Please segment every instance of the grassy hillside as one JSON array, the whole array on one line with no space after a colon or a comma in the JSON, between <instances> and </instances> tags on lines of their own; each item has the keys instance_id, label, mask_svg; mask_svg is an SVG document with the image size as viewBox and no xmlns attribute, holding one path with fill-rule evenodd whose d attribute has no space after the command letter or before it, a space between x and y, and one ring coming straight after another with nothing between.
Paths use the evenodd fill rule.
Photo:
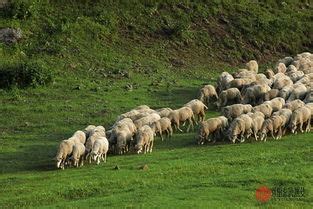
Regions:
<instances>
[{"instance_id":1,"label":"grassy hillside","mask_svg":"<svg viewBox=\"0 0 313 209\"><path fill-rule=\"evenodd\" d=\"M199 147L194 144L195 133L184 134L176 133L172 140L162 142L157 138L154 153L146 155L109 156L107 164L85 166L79 169L55 170L53 160L58 143L69 136L76 130L84 128L88 124L101 124L108 128L118 115L138 105L146 104L153 108L168 107L176 108L196 97L198 90L203 83L214 83L217 75L223 71L233 71L250 59L257 59L264 69L283 56L312 50L313 19L312 6L304 1L265 1L261 4L256 1L201 1L195 3L187 1L120 1L51 1L45 0L27 1L19 0L13 2L9 8L0 11L0 27L20 27L23 32L23 38L18 44L8 45L0 43L0 72L10 69L23 74L25 69L40 69L30 72L41 79L48 74L52 76L52 82L46 85L33 85L21 88L14 84L0 90L0 181L2 186L0 190L0 207L85 207L89 206L140 207L272 207L309 207L313 200L311 134L284 137L282 140L263 143L223 144ZM273 199L264 206L255 200L255 191L260 185L288 187L303 186L306 192L305 198L296 199L292 198ZM219 114L211 107L207 117ZM148 164L148 170L144 171L138 168ZM117 164L121 170L113 169ZM23 66L38 66L28 68Z\"/></svg>"}]
</instances>

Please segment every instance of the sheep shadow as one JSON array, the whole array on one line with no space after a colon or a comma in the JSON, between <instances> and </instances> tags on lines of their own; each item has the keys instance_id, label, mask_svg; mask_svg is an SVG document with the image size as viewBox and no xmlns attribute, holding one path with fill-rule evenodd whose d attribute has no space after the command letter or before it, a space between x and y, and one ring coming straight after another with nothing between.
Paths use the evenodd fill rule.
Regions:
<instances>
[{"instance_id":1,"label":"sheep shadow","mask_svg":"<svg viewBox=\"0 0 313 209\"><path fill-rule=\"evenodd\" d=\"M164 89L153 92L153 97L157 98L163 102L161 103L166 103L171 107L177 107L181 106L189 101L198 97L199 88L194 87L190 88L185 87L181 88L165 89Z\"/></svg>"},{"instance_id":2,"label":"sheep shadow","mask_svg":"<svg viewBox=\"0 0 313 209\"><path fill-rule=\"evenodd\" d=\"M41 144L43 145L32 145L24 147L20 151L16 152L4 152L0 153L0 160L2 164L0 168L0 173L2 174L19 172L26 171L47 171L54 170L53 162L53 158L55 154L56 148L52 145L47 145Z\"/></svg>"}]
</instances>

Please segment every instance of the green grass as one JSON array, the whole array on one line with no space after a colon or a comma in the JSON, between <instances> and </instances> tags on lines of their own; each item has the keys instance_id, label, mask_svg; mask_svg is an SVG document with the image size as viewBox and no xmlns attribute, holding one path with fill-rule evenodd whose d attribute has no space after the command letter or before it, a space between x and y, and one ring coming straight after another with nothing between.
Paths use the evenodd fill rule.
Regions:
<instances>
[{"instance_id":1,"label":"green grass","mask_svg":"<svg viewBox=\"0 0 313 209\"><path fill-rule=\"evenodd\" d=\"M146 104L153 108L169 107L176 108L197 97L198 90L205 83L214 83L217 75L223 71L234 71L250 59L257 59L261 64L261 70L272 66L272 62L286 55L294 55L305 50L312 51L312 6L300 1L286 1L282 3L270 0L264 3L242 0L236 2L215 0L206 2L154 1L134 1L130 3L103 1L34 1L18 0L8 12L0 11L0 27L21 27L25 38L15 45L0 44L0 71L6 66L20 64L26 61L43 63L44 68L52 72L53 80L50 84L36 87L20 88L14 85L7 89L0 89L0 208L25 207L106 207L207 208L234 207L309 208L313 201L312 190L312 133L286 136L282 140L236 144L224 144L195 146L195 133L176 133L172 139L162 142L157 138L153 154L137 155L109 156L107 164L88 165L78 169L55 170L53 158L56 153L58 143L89 124L100 124L108 128L120 113L125 112L138 105ZM271 188L303 186L307 194L302 199L273 199L264 205L255 200L255 190L262 185L266 185ZM218 114L211 106L207 118ZM146 163L149 169L145 171L138 169ZM133 91L128 91L124 88L131 83ZM128 72L128 77L121 76L119 72ZM117 164L121 170L113 169Z\"/></svg>"}]
</instances>

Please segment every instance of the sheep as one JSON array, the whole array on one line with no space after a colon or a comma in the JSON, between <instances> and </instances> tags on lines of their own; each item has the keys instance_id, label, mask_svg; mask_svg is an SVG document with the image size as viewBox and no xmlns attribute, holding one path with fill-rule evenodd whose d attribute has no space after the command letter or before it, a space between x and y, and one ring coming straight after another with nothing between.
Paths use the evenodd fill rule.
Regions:
<instances>
[{"instance_id":1,"label":"sheep","mask_svg":"<svg viewBox=\"0 0 313 209\"><path fill-rule=\"evenodd\" d=\"M250 116L252 119L252 124L251 128L255 139L257 142L258 138L258 134L260 131L264 122L264 117L260 116L255 116L253 115L252 117Z\"/></svg>"},{"instance_id":2,"label":"sheep","mask_svg":"<svg viewBox=\"0 0 313 209\"><path fill-rule=\"evenodd\" d=\"M223 115L230 120L232 120L242 114L244 114L252 111L252 106L248 104L232 104L234 105L227 106L223 108L222 109L222 115Z\"/></svg>"},{"instance_id":3,"label":"sheep","mask_svg":"<svg viewBox=\"0 0 313 209\"><path fill-rule=\"evenodd\" d=\"M279 60L278 63L283 63L286 67L290 67L288 66L291 65L291 63L295 60L291 57L286 57L284 58Z\"/></svg>"},{"instance_id":4,"label":"sheep","mask_svg":"<svg viewBox=\"0 0 313 209\"><path fill-rule=\"evenodd\" d=\"M118 116L117 120L115 121L117 121L121 120L125 118L129 118L133 120L133 118L137 116L140 112L137 110L131 110L131 111L124 113Z\"/></svg>"},{"instance_id":5,"label":"sheep","mask_svg":"<svg viewBox=\"0 0 313 209\"><path fill-rule=\"evenodd\" d=\"M96 127L95 125L88 125L84 130L85 136L86 134L86 139L88 139L88 138L91 133Z\"/></svg>"},{"instance_id":6,"label":"sheep","mask_svg":"<svg viewBox=\"0 0 313 209\"><path fill-rule=\"evenodd\" d=\"M105 128L102 126L97 126L90 134L88 139L86 141L86 146L85 144L86 152L89 153L90 153L91 150L95 141L98 137L106 137L106 135ZM87 153L86 159L89 155Z\"/></svg>"},{"instance_id":7,"label":"sheep","mask_svg":"<svg viewBox=\"0 0 313 209\"><path fill-rule=\"evenodd\" d=\"M156 113L153 113L149 115L134 121L134 123L138 130L138 128L140 128L145 125L149 125L158 120L162 117L158 116L160 115Z\"/></svg>"},{"instance_id":8,"label":"sheep","mask_svg":"<svg viewBox=\"0 0 313 209\"><path fill-rule=\"evenodd\" d=\"M293 111L299 108L304 106L305 104L304 102L298 99L296 99L296 100L288 102L284 105L284 108L287 108Z\"/></svg>"},{"instance_id":9,"label":"sheep","mask_svg":"<svg viewBox=\"0 0 313 209\"><path fill-rule=\"evenodd\" d=\"M266 93L265 92L264 99L266 101L267 101L271 100L279 96L279 92L281 92L277 89L272 89Z\"/></svg>"},{"instance_id":10,"label":"sheep","mask_svg":"<svg viewBox=\"0 0 313 209\"><path fill-rule=\"evenodd\" d=\"M131 133L127 127L123 127L125 128L118 130L115 134L115 136L116 140L114 142L116 143L115 152L118 154L124 154L129 151L131 144L131 143L133 140L133 133Z\"/></svg>"},{"instance_id":11,"label":"sheep","mask_svg":"<svg viewBox=\"0 0 313 209\"><path fill-rule=\"evenodd\" d=\"M306 96L304 100L305 103L312 103L313 101L313 88L309 90L308 89Z\"/></svg>"},{"instance_id":12,"label":"sheep","mask_svg":"<svg viewBox=\"0 0 313 209\"><path fill-rule=\"evenodd\" d=\"M292 85L288 85L288 86L283 87L279 92L278 96L286 100L288 99L293 89L293 86Z\"/></svg>"},{"instance_id":13,"label":"sheep","mask_svg":"<svg viewBox=\"0 0 313 209\"><path fill-rule=\"evenodd\" d=\"M83 166L83 163L85 155L85 148L84 144L80 143L76 143L75 145L74 143L73 149L72 158L71 156L73 163L74 167Z\"/></svg>"},{"instance_id":14,"label":"sheep","mask_svg":"<svg viewBox=\"0 0 313 209\"><path fill-rule=\"evenodd\" d=\"M109 143L112 148L114 148L115 152L119 154L123 154L123 153L127 152L131 145L132 140L133 142L133 137L137 130L137 128L134 123L131 120L127 119L123 119L125 120L121 121L113 127L110 138L109 139Z\"/></svg>"},{"instance_id":15,"label":"sheep","mask_svg":"<svg viewBox=\"0 0 313 209\"><path fill-rule=\"evenodd\" d=\"M229 82L230 82L234 79L232 75L227 72L223 72L217 79L217 86L216 90L219 95L224 89L225 91L227 87Z\"/></svg>"},{"instance_id":16,"label":"sheep","mask_svg":"<svg viewBox=\"0 0 313 209\"><path fill-rule=\"evenodd\" d=\"M101 161L106 162L107 157L107 153L109 149L109 143L106 137L100 137L95 140L95 141L92 148L91 155L90 153L92 159L97 162L96 163L96 164L100 164L100 160L103 160Z\"/></svg>"},{"instance_id":17,"label":"sheep","mask_svg":"<svg viewBox=\"0 0 313 209\"><path fill-rule=\"evenodd\" d=\"M304 73L301 71L297 71L295 72L289 73L287 74L291 79L294 83L303 78L304 77Z\"/></svg>"},{"instance_id":18,"label":"sheep","mask_svg":"<svg viewBox=\"0 0 313 209\"><path fill-rule=\"evenodd\" d=\"M287 129L288 125L289 124L292 113L292 111L290 109L284 108L276 112L274 112L272 116L274 116L278 115L282 117L284 126L282 128L283 135L284 135Z\"/></svg>"},{"instance_id":19,"label":"sheep","mask_svg":"<svg viewBox=\"0 0 313 209\"><path fill-rule=\"evenodd\" d=\"M313 103L308 103L304 105L306 106L305 107L309 108L311 111L311 123L313 119Z\"/></svg>"},{"instance_id":20,"label":"sheep","mask_svg":"<svg viewBox=\"0 0 313 209\"><path fill-rule=\"evenodd\" d=\"M286 69L287 69L285 64L283 63L278 63L278 65L276 67L274 72L277 73L286 73Z\"/></svg>"},{"instance_id":21,"label":"sheep","mask_svg":"<svg viewBox=\"0 0 313 209\"><path fill-rule=\"evenodd\" d=\"M198 118L198 121L203 121L205 116L205 112L208 108L203 102L197 99L193 99L195 100L192 100L184 105L186 107L190 107L192 109L193 113L196 117L197 114Z\"/></svg>"},{"instance_id":22,"label":"sheep","mask_svg":"<svg viewBox=\"0 0 313 209\"><path fill-rule=\"evenodd\" d=\"M206 85L200 89L199 98L199 100L203 102L204 104L209 105L210 101L210 100L215 101L217 101L218 97L215 87L211 85Z\"/></svg>"},{"instance_id":23,"label":"sheep","mask_svg":"<svg viewBox=\"0 0 313 209\"><path fill-rule=\"evenodd\" d=\"M227 105L238 103L242 102L241 101L241 94L239 90L240 89L235 88L232 88L222 91L220 95L219 96L217 103L217 107L219 108L223 107Z\"/></svg>"},{"instance_id":24,"label":"sheep","mask_svg":"<svg viewBox=\"0 0 313 209\"><path fill-rule=\"evenodd\" d=\"M216 135L223 126L222 120L218 118L211 118L205 121L202 121L200 124L200 128L198 134L198 139L197 141L199 145L202 144L204 144L205 141L210 141L212 140L208 138L210 134L213 135L215 135L213 138L214 138L214 143L216 140Z\"/></svg>"},{"instance_id":25,"label":"sheep","mask_svg":"<svg viewBox=\"0 0 313 209\"><path fill-rule=\"evenodd\" d=\"M263 113L265 117L266 118L270 117L273 111L273 107L272 109L271 105L267 104L263 104L253 107L252 112L256 112L258 111Z\"/></svg>"},{"instance_id":26,"label":"sheep","mask_svg":"<svg viewBox=\"0 0 313 209\"><path fill-rule=\"evenodd\" d=\"M71 155L73 150L73 146L75 145L74 141L70 140L63 140L60 144L55 158L56 162L56 167L59 168L64 169L65 162L70 155Z\"/></svg>"},{"instance_id":27,"label":"sheep","mask_svg":"<svg viewBox=\"0 0 313 209\"><path fill-rule=\"evenodd\" d=\"M165 117L164 117L160 119L159 120L152 123L151 126L151 127L154 132L155 133L159 133L162 141L163 141L163 139L162 132L166 132L169 139L172 136L173 132L171 125L171 122L169 118Z\"/></svg>"},{"instance_id":28,"label":"sheep","mask_svg":"<svg viewBox=\"0 0 313 209\"><path fill-rule=\"evenodd\" d=\"M272 87L273 81L272 79L268 79L265 74L259 73L261 74L257 74L256 77L256 81L252 83L255 83L253 84L266 85L270 87L271 85Z\"/></svg>"},{"instance_id":29,"label":"sheep","mask_svg":"<svg viewBox=\"0 0 313 209\"><path fill-rule=\"evenodd\" d=\"M277 115L275 116L274 116L265 120L263 123L262 127L260 131L261 132L260 136L260 140L263 141L263 140L266 141L268 131L269 132L270 132L273 139L277 139L281 137L282 135L282 128L284 125L284 120L281 116ZM276 137L275 138L274 134L277 133Z\"/></svg>"},{"instance_id":30,"label":"sheep","mask_svg":"<svg viewBox=\"0 0 313 209\"><path fill-rule=\"evenodd\" d=\"M162 108L155 111L159 114L161 118L164 117L168 117L168 116L173 110L170 108Z\"/></svg>"},{"instance_id":31,"label":"sheep","mask_svg":"<svg viewBox=\"0 0 313 209\"><path fill-rule=\"evenodd\" d=\"M253 60L250 60L247 64L246 62L246 66L249 71L254 71L252 72L258 73L258 65L257 61Z\"/></svg>"},{"instance_id":32,"label":"sheep","mask_svg":"<svg viewBox=\"0 0 313 209\"><path fill-rule=\"evenodd\" d=\"M267 69L265 72L265 74L268 79L272 79L273 78L275 74L272 69Z\"/></svg>"},{"instance_id":33,"label":"sheep","mask_svg":"<svg viewBox=\"0 0 313 209\"><path fill-rule=\"evenodd\" d=\"M272 88L281 90L283 87L292 85L293 83L291 79L287 76L282 73L279 73L274 76L274 81L273 86Z\"/></svg>"},{"instance_id":34,"label":"sheep","mask_svg":"<svg viewBox=\"0 0 313 209\"><path fill-rule=\"evenodd\" d=\"M152 153L154 139L154 135L153 131L150 126L146 125L139 129L137 134L136 135L136 142L135 149L139 155L143 150L144 155L145 154L148 152Z\"/></svg>"},{"instance_id":35,"label":"sheep","mask_svg":"<svg viewBox=\"0 0 313 209\"><path fill-rule=\"evenodd\" d=\"M230 125L229 130L227 135L229 140L233 142L231 143L235 143L238 138L240 137L240 141L242 141L243 143L244 139L243 140L246 128L245 130L245 124L244 120L239 118L235 118Z\"/></svg>"},{"instance_id":36,"label":"sheep","mask_svg":"<svg viewBox=\"0 0 313 209\"><path fill-rule=\"evenodd\" d=\"M237 78L233 80L228 83L227 88L227 89L232 88L237 88L241 91L243 88L244 90L244 87L252 83L253 81L253 80L241 78Z\"/></svg>"},{"instance_id":37,"label":"sheep","mask_svg":"<svg viewBox=\"0 0 313 209\"><path fill-rule=\"evenodd\" d=\"M305 130L307 132L311 131L310 130L311 112L310 108L304 106L297 109L293 112L289 123L289 127L292 133L298 134L297 133L297 129L299 129L302 134L304 132L303 127L304 124L307 124Z\"/></svg>"},{"instance_id":38,"label":"sheep","mask_svg":"<svg viewBox=\"0 0 313 209\"><path fill-rule=\"evenodd\" d=\"M252 82L256 80L256 74L258 73L251 71L250 71L246 69L239 69L237 72L233 73L233 76L236 80L236 78L239 79L243 79L247 81L248 82Z\"/></svg>"},{"instance_id":39,"label":"sheep","mask_svg":"<svg viewBox=\"0 0 313 209\"><path fill-rule=\"evenodd\" d=\"M254 111L256 112L250 112L246 114L248 115L253 119L257 117L260 117L265 118L265 116L262 112L258 111Z\"/></svg>"},{"instance_id":40,"label":"sheep","mask_svg":"<svg viewBox=\"0 0 313 209\"><path fill-rule=\"evenodd\" d=\"M272 111L275 112L281 109L282 109L285 104L285 100L284 99L280 97L277 97L269 101L264 102L263 104L268 104L272 107Z\"/></svg>"},{"instance_id":41,"label":"sheep","mask_svg":"<svg viewBox=\"0 0 313 209\"><path fill-rule=\"evenodd\" d=\"M84 132L79 130L80 131L76 131L68 140L71 140L75 142L73 143L80 143L85 144L86 140L86 134Z\"/></svg>"},{"instance_id":42,"label":"sheep","mask_svg":"<svg viewBox=\"0 0 313 209\"><path fill-rule=\"evenodd\" d=\"M300 99L301 100L305 98L307 91L307 89L305 85L303 84L294 84L293 86L293 90L292 90L290 95L288 99L286 100L288 101L292 101L296 99Z\"/></svg>"},{"instance_id":43,"label":"sheep","mask_svg":"<svg viewBox=\"0 0 313 209\"><path fill-rule=\"evenodd\" d=\"M192 125L193 130L194 128L193 122L196 123L192 109L189 107L182 107L182 108L175 110L172 111L168 116L168 117L171 121L171 122L175 128L182 132L182 131L180 128L180 122L184 122L188 121L189 123L188 127L187 128L187 133Z\"/></svg>"},{"instance_id":44,"label":"sheep","mask_svg":"<svg viewBox=\"0 0 313 209\"><path fill-rule=\"evenodd\" d=\"M246 89L246 91L243 97L243 102L246 104L250 103L248 104L256 105L262 103L263 103L265 95L269 90L270 92L270 87L267 85L255 85Z\"/></svg>"}]
</instances>

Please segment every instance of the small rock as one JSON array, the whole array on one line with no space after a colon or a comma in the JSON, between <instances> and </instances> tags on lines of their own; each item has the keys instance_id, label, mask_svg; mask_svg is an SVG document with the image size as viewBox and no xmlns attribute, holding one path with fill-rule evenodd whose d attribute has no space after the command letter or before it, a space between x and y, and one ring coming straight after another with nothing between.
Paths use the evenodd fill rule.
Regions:
<instances>
[{"instance_id":1,"label":"small rock","mask_svg":"<svg viewBox=\"0 0 313 209\"><path fill-rule=\"evenodd\" d=\"M146 171L149 169L148 165L146 164L142 166L141 165L140 169Z\"/></svg>"},{"instance_id":2,"label":"small rock","mask_svg":"<svg viewBox=\"0 0 313 209\"><path fill-rule=\"evenodd\" d=\"M8 44L16 43L18 41L22 38L22 33L21 29L17 28L18 29L10 28L2 28L4 29L0 29L0 41L5 43Z\"/></svg>"}]
</instances>

